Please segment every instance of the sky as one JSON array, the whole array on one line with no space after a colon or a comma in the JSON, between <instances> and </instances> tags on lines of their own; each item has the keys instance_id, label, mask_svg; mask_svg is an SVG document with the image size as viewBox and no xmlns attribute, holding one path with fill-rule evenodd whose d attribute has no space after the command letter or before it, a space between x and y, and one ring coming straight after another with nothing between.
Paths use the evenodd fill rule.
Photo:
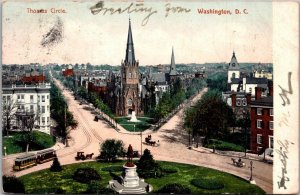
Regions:
<instances>
[{"instance_id":1,"label":"sky","mask_svg":"<svg viewBox=\"0 0 300 195\"><path fill-rule=\"evenodd\" d=\"M149 17L147 24L143 25L143 20L150 12L117 13L112 15L107 12L104 16L103 11L95 15L91 13L90 8L95 5L98 1L10 1L3 4L2 32L3 44L2 64L18 64L37 63L46 64L50 63L67 64L84 63L120 65L125 56L129 16L131 21L135 55L141 65L147 65L170 64L172 48L174 48L175 63L194 63L229 62L234 49L239 62L272 63L272 2L242 2L216 1L212 2L206 1L160 1L134 2L124 1L110 1L104 3L104 8L124 9L133 3L131 10L136 7L136 3L143 3L141 7L157 11ZM56 43L45 47L41 45L42 40L57 22L58 17L62 24L62 39ZM198 14L197 10L202 9L230 10L232 15ZM174 13L170 11L166 18L166 8L179 7L191 10L186 13ZM28 13L28 9L45 9L48 13ZM57 10L64 9L67 13L50 13L51 7ZM247 14L234 14L236 9L242 10L247 9Z\"/></svg>"}]
</instances>

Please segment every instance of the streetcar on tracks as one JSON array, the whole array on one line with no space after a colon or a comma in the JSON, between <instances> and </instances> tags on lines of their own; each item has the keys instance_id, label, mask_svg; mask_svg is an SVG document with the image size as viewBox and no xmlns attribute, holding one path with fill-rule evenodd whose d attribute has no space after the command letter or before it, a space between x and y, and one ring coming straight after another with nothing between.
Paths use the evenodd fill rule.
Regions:
<instances>
[{"instance_id":1,"label":"streetcar on tracks","mask_svg":"<svg viewBox=\"0 0 300 195\"><path fill-rule=\"evenodd\" d=\"M56 157L56 153L54 149L46 149L44 150L39 151L36 153L28 153L18 157L15 160L15 164L14 162L13 169L14 171L18 171L40 164L47 162L54 159Z\"/></svg>"}]
</instances>

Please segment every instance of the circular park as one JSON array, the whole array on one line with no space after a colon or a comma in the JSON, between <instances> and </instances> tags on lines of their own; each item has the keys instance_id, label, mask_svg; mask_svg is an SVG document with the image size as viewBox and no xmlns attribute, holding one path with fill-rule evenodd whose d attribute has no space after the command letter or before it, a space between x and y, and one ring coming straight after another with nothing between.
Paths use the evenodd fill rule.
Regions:
<instances>
[{"instance_id":1,"label":"circular park","mask_svg":"<svg viewBox=\"0 0 300 195\"><path fill-rule=\"evenodd\" d=\"M151 193L171 193L178 194L182 193L187 194L203 194L210 193L214 194L225 193L236 194L234 193L266 194L263 190L257 186L249 183L250 182L236 176L223 172L208 168L192 165L175 163L171 162L155 161L156 165L155 172L146 173L138 170L139 177L144 179L145 182L151 184L152 188L153 188ZM116 179L122 174L123 166L126 162L124 161L118 160L114 162L89 162L62 166L62 170L58 171L52 171L48 169L28 174L19 178L25 186L25 193L32 194L57 193L77 194L80 193L98 193L100 194L115 193L114 191L108 188L109 181ZM133 162L138 165L138 160ZM37 185L37 180L40 183Z\"/></svg>"}]
</instances>

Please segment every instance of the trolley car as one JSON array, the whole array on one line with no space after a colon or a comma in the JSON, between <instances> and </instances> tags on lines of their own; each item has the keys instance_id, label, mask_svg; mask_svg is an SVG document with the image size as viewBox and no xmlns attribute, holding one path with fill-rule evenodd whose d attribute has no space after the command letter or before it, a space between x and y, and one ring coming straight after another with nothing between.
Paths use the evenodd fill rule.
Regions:
<instances>
[{"instance_id":1,"label":"trolley car","mask_svg":"<svg viewBox=\"0 0 300 195\"><path fill-rule=\"evenodd\" d=\"M18 171L28 168L35 165L44 163L52 160L56 157L56 153L54 149L48 149L40 151L39 150L36 154L34 153L29 153L16 158L15 161L15 163L13 167L13 170Z\"/></svg>"},{"instance_id":2,"label":"trolley car","mask_svg":"<svg viewBox=\"0 0 300 195\"><path fill-rule=\"evenodd\" d=\"M16 158L15 161L15 165L13 166L13 170L18 171L22 170L23 169L28 168L37 164L36 161L36 155L33 153L29 153L27 154L26 154Z\"/></svg>"},{"instance_id":3,"label":"trolley car","mask_svg":"<svg viewBox=\"0 0 300 195\"><path fill-rule=\"evenodd\" d=\"M56 156L56 153L54 149L45 149L47 150L38 151L36 156L37 160L36 158L37 163L39 163L39 164L53 160Z\"/></svg>"}]
</instances>

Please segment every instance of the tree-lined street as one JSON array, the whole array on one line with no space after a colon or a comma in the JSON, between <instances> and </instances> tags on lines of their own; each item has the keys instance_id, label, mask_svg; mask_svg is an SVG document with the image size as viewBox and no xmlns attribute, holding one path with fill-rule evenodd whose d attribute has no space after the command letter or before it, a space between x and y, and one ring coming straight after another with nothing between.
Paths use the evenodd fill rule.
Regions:
<instances>
[{"instance_id":1,"label":"tree-lined street","mask_svg":"<svg viewBox=\"0 0 300 195\"><path fill-rule=\"evenodd\" d=\"M93 153L97 156L99 153L99 144L108 139L118 139L123 141L126 147L131 144L135 150L141 151L141 141L143 142L146 135L151 134L153 140L159 140L160 145L155 147L143 144L142 150L148 148L151 152L156 160L168 161L184 163L197 165L212 168L233 174L248 180L250 176L250 169L247 169L251 162L245 158L246 167L240 168L232 165L231 156L225 156L212 153L211 150L202 147L192 150L187 149L188 141L188 134L183 128L183 108L178 112L165 124L161 128L155 132L149 131L143 132L142 137L136 133L129 133L121 127L119 132L112 128L105 121L101 120L97 122L93 120L94 116L91 112L91 107L85 104L80 105L78 101L74 99L73 93L67 90L61 90L68 104L68 109L74 116L78 123L78 127L70 132L69 147L65 147L63 144L59 143L54 146L57 151L58 159L62 165L81 162L75 160L76 153L80 151L87 153ZM272 170L273 166L259 161L254 161L253 177L258 185L268 193L272 193ZM14 174L18 177L41 169L49 168L52 162L45 163L22 171L13 173L11 168L14 160L17 155L11 155L3 158L3 170L4 174ZM205 87L193 100L192 103L200 99L207 90ZM64 88L60 82L55 79L55 82L60 89Z\"/></svg>"}]
</instances>

